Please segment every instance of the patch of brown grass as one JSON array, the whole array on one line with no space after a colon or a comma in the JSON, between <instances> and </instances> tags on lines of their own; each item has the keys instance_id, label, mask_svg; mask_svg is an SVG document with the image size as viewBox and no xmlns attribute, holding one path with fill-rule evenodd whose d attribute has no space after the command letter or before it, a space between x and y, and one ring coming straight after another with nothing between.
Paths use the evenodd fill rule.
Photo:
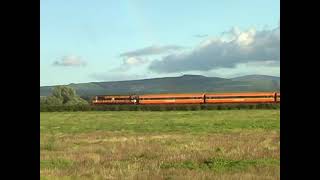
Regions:
<instances>
[{"instance_id":1,"label":"patch of brown grass","mask_svg":"<svg viewBox=\"0 0 320 180\"><path fill-rule=\"evenodd\" d=\"M115 132L99 132L85 133L73 135L69 134L41 134L41 150L40 157L41 161L56 159L64 159L73 163L69 166L64 168L54 168L42 167L40 173L42 177L78 177L93 179L159 179L229 179L279 179L279 165L271 166L252 166L240 171L233 171L219 172L203 169L173 168L164 169L160 166L165 163L179 163L189 161L200 163L208 159L215 157L237 160L274 159L280 159L279 132L273 131L244 131L246 132L224 133L200 135L182 134L162 134L158 133L150 134L134 133L136 134L127 134Z\"/></svg>"}]
</instances>

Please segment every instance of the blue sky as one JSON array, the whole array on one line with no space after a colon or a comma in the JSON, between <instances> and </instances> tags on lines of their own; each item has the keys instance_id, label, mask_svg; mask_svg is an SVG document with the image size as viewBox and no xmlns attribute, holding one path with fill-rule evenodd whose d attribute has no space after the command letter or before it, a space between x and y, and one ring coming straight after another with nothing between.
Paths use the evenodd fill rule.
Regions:
<instances>
[{"instance_id":1,"label":"blue sky","mask_svg":"<svg viewBox=\"0 0 320 180\"><path fill-rule=\"evenodd\" d=\"M200 1L164 0L160 1L140 0L106 0L70 0L66 1L58 0L41 0L40 33L40 86L86 82L136 79L169 76L176 76L184 74L200 74L209 76L230 77L251 74L262 74L279 76L280 71L279 64L279 39L280 5L279 1L270 0L260 1L250 0L235 1L227 0L223 1L205 0Z\"/></svg>"}]
</instances>

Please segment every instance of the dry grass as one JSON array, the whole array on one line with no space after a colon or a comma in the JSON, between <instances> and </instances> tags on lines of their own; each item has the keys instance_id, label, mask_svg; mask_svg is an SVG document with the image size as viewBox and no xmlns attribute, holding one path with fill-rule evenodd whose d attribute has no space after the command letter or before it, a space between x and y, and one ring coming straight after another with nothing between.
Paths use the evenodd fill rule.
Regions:
<instances>
[{"instance_id":1,"label":"dry grass","mask_svg":"<svg viewBox=\"0 0 320 180\"><path fill-rule=\"evenodd\" d=\"M101 130L87 132L69 133L56 131L52 130L47 132L42 131L40 144L41 152L40 154L41 164L40 174L42 179L279 179L280 139L279 130L261 129L244 129L230 132L204 133L197 134L176 132L146 132L106 131ZM252 114L247 117L255 115Z\"/></svg>"}]
</instances>

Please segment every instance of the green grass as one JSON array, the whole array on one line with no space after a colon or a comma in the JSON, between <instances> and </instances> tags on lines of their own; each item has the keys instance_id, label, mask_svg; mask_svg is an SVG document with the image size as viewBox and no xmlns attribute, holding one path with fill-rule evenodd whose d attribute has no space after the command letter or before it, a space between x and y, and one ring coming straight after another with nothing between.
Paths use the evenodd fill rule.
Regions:
<instances>
[{"instance_id":1,"label":"green grass","mask_svg":"<svg viewBox=\"0 0 320 180\"><path fill-rule=\"evenodd\" d=\"M164 133L177 132L186 133L204 133L227 132L244 129L253 130L261 129L278 130L280 125L279 120L280 116L278 110L229 110L227 111L193 111L189 112L185 111L155 112L135 112L129 111L119 112L115 111L111 112L70 112L40 113L41 123L40 131L43 132L45 131L67 133L76 133L100 131L115 131L141 133L159 132Z\"/></svg>"},{"instance_id":2,"label":"green grass","mask_svg":"<svg viewBox=\"0 0 320 180\"><path fill-rule=\"evenodd\" d=\"M72 162L67 160L61 159L55 159L51 160L40 160L40 166L41 170L43 168L54 168L61 169L66 168L72 165Z\"/></svg>"},{"instance_id":3,"label":"green grass","mask_svg":"<svg viewBox=\"0 0 320 180\"><path fill-rule=\"evenodd\" d=\"M245 160L247 159L241 160L237 160L218 158L210 158L210 159L200 162L188 161L176 163L165 163L160 166L162 168L185 168L189 169L206 170L212 170L217 172L226 171L240 171L245 170L249 167L252 166L256 167L263 166L278 166L280 162L276 159L263 159Z\"/></svg>"},{"instance_id":4,"label":"green grass","mask_svg":"<svg viewBox=\"0 0 320 180\"><path fill-rule=\"evenodd\" d=\"M279 179L280 165L280 110L218 110L216 111L167 111L161 112L137 111L73 112L40 112L40 169L41 179Z\"/></svg>"}]
</instances>

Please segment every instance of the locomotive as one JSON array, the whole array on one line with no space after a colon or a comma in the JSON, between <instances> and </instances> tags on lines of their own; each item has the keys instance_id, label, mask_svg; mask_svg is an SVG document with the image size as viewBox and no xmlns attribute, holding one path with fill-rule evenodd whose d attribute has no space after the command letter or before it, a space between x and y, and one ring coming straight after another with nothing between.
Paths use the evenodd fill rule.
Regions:
<instances>
[{"instance_id":1,"label":"locomotive","mask_svg":"<svg viewBox=\"0 0 320 180\"><path fill-rule=\"evenodd\" d=\"M250 93L200 93L178 94L157 94L135 95L99 95L94 97L91 103L95 105L104 104L139 104L143 105L154 104L212 104L235 103L280 103L280 92L252 92Z\"/></svg>"}]
</instances>

